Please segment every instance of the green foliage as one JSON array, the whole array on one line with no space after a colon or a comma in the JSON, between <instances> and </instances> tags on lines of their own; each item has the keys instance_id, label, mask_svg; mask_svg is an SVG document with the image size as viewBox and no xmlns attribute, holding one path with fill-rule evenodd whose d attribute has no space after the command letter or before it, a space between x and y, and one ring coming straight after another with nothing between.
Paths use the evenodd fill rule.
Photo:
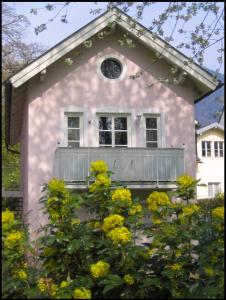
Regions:
<instances>
[{"instance_id":1,"label":"green foliage","mask_svg":"<svg viewBox=\"0 0 226 300\"><path fill-rule=\"evenodd\" d=\"M48 215L49 222L43 229L39 242L38 257L40 265L38 269L28 274L30 282L30 288L22 287L18 294L28 298L60 298L67 299L112 298L133 299L154 298L223 298L224 276L223 270L224 232L224 208L220 206L213 208L204 209L198 204L184 203L173 203L169 196L163 192L152 192L142 206L138 199L133 199L130 191L124 187L111 185L111 173L104 162L99 161L91 164L91 173L88 179L89 185L89 191L81 195L72 194L66 189L63 181L53 179L44 187L45 195L40 201L43 205L44 212ZM190 186L196 181L190 178L189 184L183 185L185 194L189 196ZM87 219L80 220L78 210L81 206L87 213ZM146 243L139 243L137 236L146 237ZM11 247L9 257L16 255ZM3 245L5 249L8 244L4 240ZM10 290L5 288L5 294ZM5 230L9 230L6 223ZM4 238L7 239L7 231ZM11 218L8 214L9 223Z\"/></svg>"}]
</instances>

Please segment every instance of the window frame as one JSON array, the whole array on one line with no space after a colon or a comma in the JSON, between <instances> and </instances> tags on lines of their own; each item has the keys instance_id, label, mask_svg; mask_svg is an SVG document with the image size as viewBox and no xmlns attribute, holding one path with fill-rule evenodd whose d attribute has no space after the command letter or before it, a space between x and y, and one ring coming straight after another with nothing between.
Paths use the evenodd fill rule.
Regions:
<instances>
[{"instance_id":1,"label":"window frame","mask_svg":"<svg viewBox=\"0 0 226 300\"><path fill-rule=\"evenodd\" d=\"M201 141L201 156L204 157L211 157L212 155L212 141L208 141L204 140L205 141ZM208 154L208 148L207 146L209 142L210 146L210 149L209 147L210 153L210 155L206 155ZM205 154L204 156L203 154L203 150ZM205 145L203 149L203 144Z\"/></svg>"},{"instance_id":2,"label":"window frame","mask_svg":"<svg viewBox=\"0 0 226 300\"><path fill-rule=\"evenodd\" d=\"M65 112L64 115L64 143L65 147L72 148L79 148L84 146L83 129L83 115L82 113L74 112ZM78 117L79 119L79 128L75 128L75 129L79 129L79 147L71 147L68 145L70 141L68 138L68 130L74 128L69 128L68 125L68 118L71 117ZM78 142L76 139L74 142ZM72 140L71 140L72 142L74 141Z\"/></svg>"},{"instance_id":3,"label":"window frame","mask_svg":"<svg viewBox=\"0 0 226 300\"><path fill-rule=\"evenodd\" d=\"M214 156L218 158L224 157L224 142L222 141L214 141L213 145L214 149L213 148L214 152ZM219 146L222 145L222 148ZM217 147L214 146L218 145L217 146ZM217 152L217 156L216 154ZM221 154L222 152L222 156Z\"/></svg>"},{"instance_id":4,"label":"window frame","mask_svg":"<svg viewBox=\"0 0 226 300\"><path fill-rule=\"evenodd\" d=\"M211 198L215 197L217 194L221 192L221 183L219 182L208 182L208 197ZM211 189L212 194L210 196L210 189L212 186L212 191ZM216 187L217 185L217 189Z\"/></svg>"},{"instance_id":5,"label":"window frame","mask_svg":"<svg viewBox=\"0 0 226 300\"><path fill-rule=\"evenodd\" d=\"M131 147L131 115L128 113L97 113L97 122L98 142L98 147L115 148L127 148ZM118 132L127 132L127 145L115 145L115 133L117 133ZM100 144L99 135L100 132L111 132L112 134L112 143L108 145L106 144L104 145ZM115 118L119 118L117 117L125 117L127 120L127 130L115 130ZM110 117L111 119L111 129L99 129L99 118L101 117Z\"/></svg>"},{"instance_id":6,"label":"window frame","mask_svg":"<svg viewBox=\"0 0 226 300\"><path fill-rule=\"evenodd\" d=\"M144 125L145 147L147 148L154 149L161 148L162 146L162 136L161 119L161 115L159 114L144 114ZM157 121L157 128L155 129L147 128L146 123L146 119L148 119L149 118L155 118ZM147 138L147 131L151 131L156 130L157 132L157 140L155 141L148 141ZM157 143L157 147L149 147L148 148L147 143Z\"/></svg>"}]
</instances>

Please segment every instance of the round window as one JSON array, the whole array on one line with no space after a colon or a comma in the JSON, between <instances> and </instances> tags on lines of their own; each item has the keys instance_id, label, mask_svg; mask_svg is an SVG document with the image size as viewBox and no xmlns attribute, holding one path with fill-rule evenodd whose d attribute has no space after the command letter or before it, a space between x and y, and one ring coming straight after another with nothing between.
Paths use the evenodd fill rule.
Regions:
<instances>
[{"instance_id":1,"label":"round window","mask_svg":"<svg viewBox=\"0 0 226 300\"><path fill-rule=\"evenodd\" d=\"M122 66L120 62L112 58L110 58L105 60L104 60L101 65L101 71L104 76L110 79L115 79L119 77L121 75L122 71Z\"/></svg>"}]
</instances>

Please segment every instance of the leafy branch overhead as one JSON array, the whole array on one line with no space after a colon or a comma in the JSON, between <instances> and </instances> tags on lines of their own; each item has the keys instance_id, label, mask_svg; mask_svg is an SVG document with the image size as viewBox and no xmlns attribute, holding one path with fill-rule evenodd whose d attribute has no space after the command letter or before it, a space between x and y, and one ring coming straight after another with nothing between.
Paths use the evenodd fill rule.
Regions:
<instances>
[{"instance_id":1,"label":"leafy branch overhead","mask_svg":"<svg viewBox=\"0 0 226 300\"><path fill-rule=\"evenodd\" d=\"M216 71L218 73L223 65L224 43L224 9L220 2L166 2L162 3L158 2L108 2L105 8L98 7L99 2L93 2L94 7L90 11L91 14L98 15L106 10L114 7L118 7L124 12L131 15L131 29L135 27L136 21L142 21L143 17L147 18L146 12L151 10L159 13L148 14L149 24L147 28L152 32L154 36L159 36L167 42L172 44L176 48L186 51L191 60L201 65L205 64L205 55L208 48L214 47L218 64ZM48 24L60 18L62 23L68 23L69 12L71 15L78 4L74 2L56 2L37 8L33 8L29 11L34 15L41 14L43 10L48 11L51 15L50 19L34 28L36 34L39 34L48 28ZM131 48L135 47L134 43L129 37L119 40L120 45L125 45ZM99 38L103 38L103 33L99 33ZM145 34L142 31L140 35Z\"/></svg>"}]
</instances>

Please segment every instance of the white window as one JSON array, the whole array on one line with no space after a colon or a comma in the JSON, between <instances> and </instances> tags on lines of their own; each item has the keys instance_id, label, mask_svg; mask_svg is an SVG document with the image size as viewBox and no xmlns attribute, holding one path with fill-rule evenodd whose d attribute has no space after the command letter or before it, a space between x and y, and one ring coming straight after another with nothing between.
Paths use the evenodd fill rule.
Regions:
<instances>
[{"instance_id":1,"label":"white window","mask_svg":"<svg viewBox=\"0 0 226 300\"><path fill-rule=\"evenodd\" d=\"M98 116L99 136L99 146L102 147L128 147L128 138L129 140L128 131L128 121L129 117L124 115L106 115L102 114Z\"/></svg>"},{"instance_id":2,"label":"white window","mask_svg":"<svg viewBox=\"0 0 226 300\"><path fill-rule=\"evenodd\" d=\"M224 155L224 148L223 150L224 146L224 143L219 141L214 141L214 151L215 157L223 157Z\"/></svg>"},{"instance_id":3,"label":"white window","mask_svg":"<svg viewBox=\"0 0 226 300\"><path fill-rule=\"evenodd\" d=\"M65 134L66 146L69 147L76 148L81 147L82 135L82 116L78 114L68 113L69 114L65 114L65 121L66 125Z\"/></svg>"},{"instance_id":4,"label":"white window","mask_svg":"<svg viewBox=\"0 0 226 300\"><path fill-rule=\"evenodd\" d=\"M154 116L154 115L152 116L147 116L145 117L146 135L146 147L155 148L161 147L160 146L160 117L158 116Z\"/></svg>"},{"instance_id":5,"label":"white window","mask_svg":"<svg viewBox=\"0 0 226 300\"><path fill-rule=\"evenodd\" d=\"M208 185L208 197L215 197L219 192L220 194L220 183L218 182L209 182Z\"/></svg>"},{"instance_id":6,"label":"white window","mask_svg":"<svg viewBox=\"0 0 226 300\"><path fill-rule=\"evenodd\" d=\"M211 142L209 141L202 141L202 157L210 157L211 155Z\"/></svg>"}]
</instances>

